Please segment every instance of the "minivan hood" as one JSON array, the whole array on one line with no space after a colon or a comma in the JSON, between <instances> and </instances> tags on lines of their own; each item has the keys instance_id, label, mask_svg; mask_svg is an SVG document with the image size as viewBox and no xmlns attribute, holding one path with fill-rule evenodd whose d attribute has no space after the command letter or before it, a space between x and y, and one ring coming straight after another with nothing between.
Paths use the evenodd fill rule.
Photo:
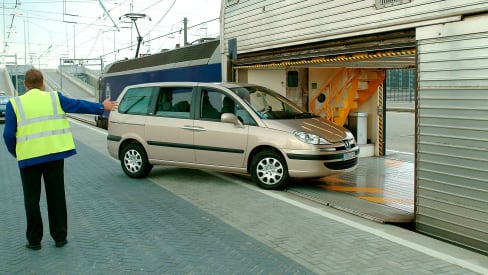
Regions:
<instances>
[{"instance_id":1,"label":"minivan hood","mask_svg":"<svg viewBox=\"0 0 488 275\"><path fill-rule=\"evenodd\" d=\"M296 131L301 131L309 133L314 134L325 139L330 142L335 142L340 141L346 138L346 129L331 122L321 117L319 118L293 119L269 120L263 120L267 127L278 130L292 133Z\"/></svg>"}]
</instances>

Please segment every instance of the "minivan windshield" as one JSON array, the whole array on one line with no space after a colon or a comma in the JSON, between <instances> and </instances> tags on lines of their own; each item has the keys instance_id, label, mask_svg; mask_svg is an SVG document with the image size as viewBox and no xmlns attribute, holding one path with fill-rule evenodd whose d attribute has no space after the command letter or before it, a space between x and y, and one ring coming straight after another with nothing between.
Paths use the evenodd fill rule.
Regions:
<instances>
[{"instance_id":1,"label":"minivan windshield","mask_svg":"<svg viewBox=\"0 0 488 275\"><path fill-rule=\"evenodd\" d=\"M308 118L315 117L317 116L306 112L294 103L278 93L264 87L258 86L243 86L239 87L235 87L229 88L241 98L253 109L255 113L263 119L287 119Z\"/></svg>"}]
</instances>

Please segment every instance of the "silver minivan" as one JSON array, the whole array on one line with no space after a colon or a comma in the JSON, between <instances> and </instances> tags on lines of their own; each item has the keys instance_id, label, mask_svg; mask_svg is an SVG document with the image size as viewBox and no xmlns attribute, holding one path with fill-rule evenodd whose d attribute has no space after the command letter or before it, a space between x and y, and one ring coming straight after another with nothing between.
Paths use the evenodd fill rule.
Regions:
<instances>
[{"instance_id":1,"label":"silver minivan","mask_svg":"<svg viewBox=\"0 0 488 275\"><path fill-rule=\"evenodd\" d=\"M123 171L130 177L139 178L147 176L154 165L165 165L213 170L233 173L250 174L252 178L262 189L283 189L291 178L318 178L352 170L357 168L359 149L350 131L318 116L306 112L289 100L278 93L257 85L234 83L212 83L166 82L142 84L126 87L118 99L119 105L117 110L112 111L109 118L108 135L108 150L111 156L120 160Z\"/></svg>"}]
</instances>

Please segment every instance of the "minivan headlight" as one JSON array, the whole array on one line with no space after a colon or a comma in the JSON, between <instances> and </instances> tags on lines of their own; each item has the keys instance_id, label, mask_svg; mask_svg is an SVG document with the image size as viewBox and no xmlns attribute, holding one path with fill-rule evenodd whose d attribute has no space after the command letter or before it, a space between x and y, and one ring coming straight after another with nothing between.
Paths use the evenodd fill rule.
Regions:
<instances>
[{"instance_id":1,"label":"minivan headlight","mask_svg":"<svg viewBox=\"0 0 488 275\"><path fill-rule=\"evenodd\" d=\"M346 131L346 139L349 140L353 140L355 144L355 139L353 135L350 131Z\"/></svg>"},{"instance_id":2,"label":"minivan headlight","mask_svg":"<svg viewBox=\"0 0 488 275\"><path fill-rule=\"evenodd\" d=\"M331 143L324 139L314 134L309 133L300 131L295 131L294 134L296 138L305 143L310 144L331 144Z\"/></svg>"}]
</instances>

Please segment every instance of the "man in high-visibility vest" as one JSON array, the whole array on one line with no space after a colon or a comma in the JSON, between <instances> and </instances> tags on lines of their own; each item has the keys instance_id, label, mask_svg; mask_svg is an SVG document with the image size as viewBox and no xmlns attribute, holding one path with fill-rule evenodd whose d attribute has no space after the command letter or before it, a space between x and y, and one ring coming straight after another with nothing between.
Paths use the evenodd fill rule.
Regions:
<instances>
[{"instance_id":1,"label":"man in high-visibility vest","mask_svg":"<svg viewBox=\"0 0 488 275\"><path fill-rule=\"evenodd\" d=\"M41 249L41 242L43 235L43 224L39 205L41 192L41 179L43 177L47 201L50 233L55 242L55 247L62 247L67 244L67 215L64 182L64 159L75 154L76 150L66 113L102 114L106 110L111 110L119 106L117 102L106 99L103 104L81 100L68 98L57 92L44 92L44 75L38 70L32 69L26 72L24 84L27 91L24 95L12 98L6 107L6 116L3 137L8 150L17 159L23 188L25 208L27 219L26 237L28 241L26 247L35 250Z\"/></svg>"}]
</instances>

